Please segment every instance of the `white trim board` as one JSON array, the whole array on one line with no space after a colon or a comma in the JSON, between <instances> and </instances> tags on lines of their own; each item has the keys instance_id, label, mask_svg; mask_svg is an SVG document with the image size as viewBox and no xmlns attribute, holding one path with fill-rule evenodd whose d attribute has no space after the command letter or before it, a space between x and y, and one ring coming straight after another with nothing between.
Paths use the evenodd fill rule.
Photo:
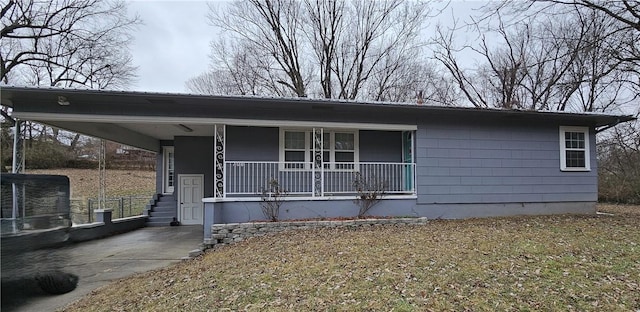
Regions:
<instances>
[{"instance_id":1,"label":"white trim board","mask_svg":"<svg viewBox=\"0 0 640 312\"><path fill-rule=\"evenodd\" d=\"M316 127L340 129L378 130L397 131L413 131L417 130L417 125L399 124L361 123L327 122L317 121L271 120L249 119L217 118L183 117L153 116L134 116L112 115L70 114L47 113L13 112L13 116L20 119L48 121L72 121L112 123L140 123L163 124L197 124L206 125L221 124L243 126L282 127Z\"/></svg>"},{"instance_id":2,"label":"white trim board","mask_svg":"<svg viewBox=\"0 0 640 312\"><path fill-rule=\"evenodd\" d=\"M591 156L590 143L590 135L588 127L568 126L560 126L559 129L560 158L560 167L561 171L566 172L570 172L591 171L590 160ZM585 167L567 167L566 162L566 151L572 151L570 150L584 152L585 162ZM569 132L584 133L584 148L567 148L565 141L565 132Z\"/></svg>"},{"instance_id":3,"label":"white trim board","mask_svg":"<svg viewBox=\"0 0 640 312\"><path fill-rule=\"evenodd\" d=\"M357 197L354 195L352 196L318 196L320 197L302 196L298 197L292 196L281 198L285 201L322 201L345 200L353 200ZM203 203L230 202L261 202L261 197L229 197L221 198L207 197L202 199ZM417 199L417 195L406 194L408 195L387 195L381 198L381 200L412 199Z\"/></svg>"}]
</instances>

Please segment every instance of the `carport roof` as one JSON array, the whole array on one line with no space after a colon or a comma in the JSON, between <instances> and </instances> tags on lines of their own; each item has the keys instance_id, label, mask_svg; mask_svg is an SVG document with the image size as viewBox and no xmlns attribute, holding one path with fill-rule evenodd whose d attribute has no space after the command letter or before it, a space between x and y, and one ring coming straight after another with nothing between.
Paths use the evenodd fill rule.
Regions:
<instances>
[{"instance_id":1,"label":"carport roof","mask_svg":"<svg viewBox=\"0 0 640 312\"><path fill-rule=\"evenodd\" d=\"M273 126L316 123L322 119L326 124L351 123L356 127L367 128L366 117L374 115L383 117L388 130L405 130L407 116L412 116L415 121L421 116L430 115L473 118L504 118L538 120L556 120L597 127L604 127L636 119L632 116L595 113L575 113L551 111L510 110L500 109L423 105L408 103L365 102L329 99L256 97L250 96L218 96L189 94L77 89L19 87L3 86L1 92L1 104L13 108L12 116L25 120L31 120L72 131L115 141L153 151L160 151L159 140L169 140L179 135L209 136L213 134L212 123ZM372 129L379 121L369 125Z\"/></svg>"}]
</instances>

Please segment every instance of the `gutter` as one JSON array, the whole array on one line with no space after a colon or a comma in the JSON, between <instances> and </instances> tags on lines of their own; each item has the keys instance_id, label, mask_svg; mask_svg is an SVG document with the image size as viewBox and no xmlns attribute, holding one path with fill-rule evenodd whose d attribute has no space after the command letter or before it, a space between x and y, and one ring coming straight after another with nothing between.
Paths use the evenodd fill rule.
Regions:
<instances>
[{"instance_id":1,"label":"gutter","mask_svg":"<svg viewBox=\"0 0 640 312\"><path fill-rule=\"evenodd\" d=\"M621 123L622 122L619 118L614 122L599 128L596 128L595 131L596 134L614 127Z\"/></svg>"},{"instance_id":2,"label":"gutter","mask_svg":"<svg viewBox=\"0 0 640 312\"><path fill-rule=\"evenodd\" d=\"M633 117L630 115L626 116L622 116L625 117L624 120L620 118L618 118L613 122L603 126L595 129L596 134L614 127L621 123L626 122L632 121L633 120L637 120L637 118Z\"/></svg>"}]
</instances>

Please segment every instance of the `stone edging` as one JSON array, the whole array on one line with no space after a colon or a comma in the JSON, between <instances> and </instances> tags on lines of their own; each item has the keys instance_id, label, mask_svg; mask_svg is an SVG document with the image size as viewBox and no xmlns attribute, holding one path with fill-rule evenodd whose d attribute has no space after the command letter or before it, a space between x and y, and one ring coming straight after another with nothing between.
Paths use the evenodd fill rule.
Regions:
<instances>
[{"instance_id":1,"label":"stone edging","mask_svg":"<svg viewBox=\"0 0 640 312\"><path fill-rule=\"evenodd\" d=\"M276 233L291 230L296 230L326 228L349 228L366 227L384 225L414 225L427 223L428 219L424 217L419 218L402 218L380 219L359 219L339 221L298 221L264 222L234 223L222 224L213 224L211 227L211 238L204 239L204 245L205 249L226 245L241 241L249 237L262 236L271 233Z\"/></svg>"}]
</instances>

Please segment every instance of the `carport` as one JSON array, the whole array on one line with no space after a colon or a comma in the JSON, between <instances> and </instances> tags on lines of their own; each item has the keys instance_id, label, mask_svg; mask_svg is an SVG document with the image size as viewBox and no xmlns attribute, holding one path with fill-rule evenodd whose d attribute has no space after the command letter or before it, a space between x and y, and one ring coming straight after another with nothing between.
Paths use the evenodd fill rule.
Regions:
<instances>
[{"instance_id":1,"label":"carport","mask_svg":"<svg viewBox=\"0 0 640 312\"><path fill-rule=\"evenodd\" d=\"M62 308L68 304L81 298L96 289L117 280L131 275L164 267L178 262L188 257L191 251L198 250L202 242L202 231L201 226L181 226L177 227L149 227L106 238L74 244L56 249L42 251L43 256L66 259L61 268L66 272L75 274L80 277L76 290L57 296L44 294L37 286L34 281L27 281L9 289L2 289L2 311L52 311Z\"/></svg>"}]
</instances>

